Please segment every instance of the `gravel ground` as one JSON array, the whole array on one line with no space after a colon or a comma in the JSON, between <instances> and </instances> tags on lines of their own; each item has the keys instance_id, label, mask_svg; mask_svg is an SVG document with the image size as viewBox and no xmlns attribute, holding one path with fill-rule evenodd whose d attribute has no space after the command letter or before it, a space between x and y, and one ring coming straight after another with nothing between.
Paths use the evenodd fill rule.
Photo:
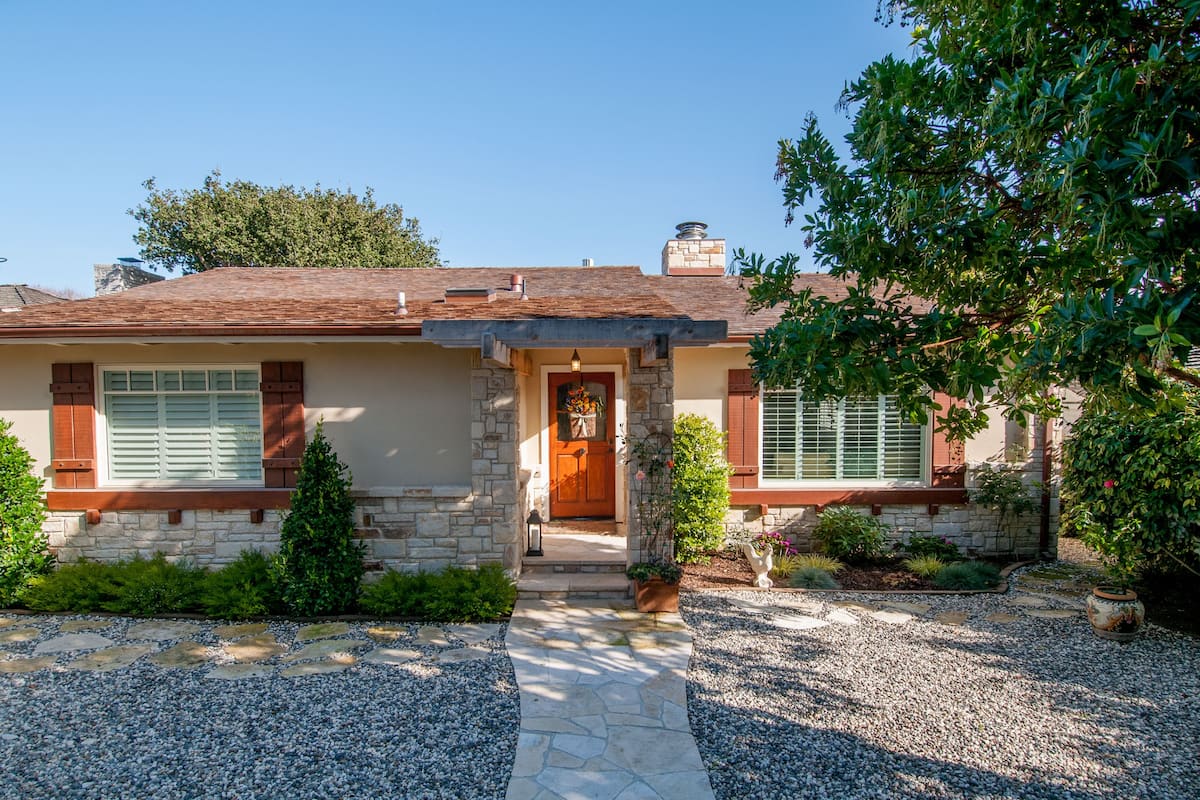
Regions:
<instances>
[{"instance_id":1,"label":"gravel ground","mask_svg":"<svg viewBox=\"0 0 1200 800\"><path fill-rule=\"evenodd\" d=\"M684 594L682 611L696 638L688 685L690 722L718 798L1006 798L1193 800L1200 797L1200 641L1151 626L1134 644L1122 645L1095 638L1083 616L1065 621L1024 617L1002 625L982 619L993 612L1014 612L1010 595L910 596L891 598L931 604L931 612L906 624L892 625L863 617L855 626L835 624L809 630L787 630L730 605L727 598L763 600L763 595L741 592ZM879 601L864 594L820 594L803 598L823 603L826 614L835 600ZM963 611L971 615L962 626L942 625L931 618L941 611Z\"/></svg>"},{"instance_id":2,"label":"gravel ground","mask_svg":"<svg viewBox=\"0 0 1200 800\"><path fill-rule=\"evenodd\" d=\"M0 675L0 798L380 798L503 798L513 762L519 721L518 694L512 668L503 648L503 625L487 659L440 665L429 657L394 667L360 662L339 674L221 681L203 678L204 670L163 669L140 660L128 668L102 673L68 671L61 667L20 675ZM271 629L282 643L292 641L297 625L273 622ZM413 646L411 637L395 646Z\"/></svg>"}]
</instances>

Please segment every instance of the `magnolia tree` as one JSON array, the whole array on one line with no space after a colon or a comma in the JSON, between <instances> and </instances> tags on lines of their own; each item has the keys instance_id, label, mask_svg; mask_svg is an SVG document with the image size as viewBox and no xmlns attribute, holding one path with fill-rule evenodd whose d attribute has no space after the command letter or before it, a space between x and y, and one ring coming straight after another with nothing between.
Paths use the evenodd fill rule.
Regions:
<instances>
[{"instance_id":1,"label":"magnolia tree","mask_svg":"<svg viewBox=\"0 0 1200 800\"><path fill-rule=\"evenodd\" d=\"M799 385L811 397L895 394L915 418L931 408L930 389L968 402L940 410L941 424L954 435L965 436L984 428L989 405L1014 413L1054 413L1053 387L1077 383L1088 392L1149 405L1170 396L1171 381L1200 385L1200 373L1185 366L1186 353L1200 341L1200 309L1192 302L1200 279L1196 245L1200 238L1200 0L1125 2L1118 0L911 0L883 5L881 16L912 28L913 52L909 58L885 57L872 64L844 91L842 106L854 112L847 159L841 159L811 115L799 139L780 142L777 167L789 223L797 213L815 264L846 280L846 296L829 299L795 287L802 260L792 253L771 260L738 250L734 263L748 279L753 307L780 306L782 321L751 345L756 373L769 385Z\"/></svg>"}]
</instances>

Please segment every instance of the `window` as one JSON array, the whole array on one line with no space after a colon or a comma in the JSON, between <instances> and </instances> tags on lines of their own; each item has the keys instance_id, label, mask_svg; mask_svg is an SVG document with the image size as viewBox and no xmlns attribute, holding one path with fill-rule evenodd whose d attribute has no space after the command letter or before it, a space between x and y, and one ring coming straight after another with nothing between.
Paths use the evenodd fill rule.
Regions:
<instances>
[{"instance_id":1,"label":"window","mask_svg":"<svg viewBox=\"0 0 1200 800\"><path fill-rule=\"evenodd\" d=\"M103 412L106 429L107 475L110 482L191 482L262 483L262 422L259 368L255 367L102 369Z\"/></svg>"},{"instance_id":2,"label":"window","mask_svg":"<svg viewBox=\"0 0 1200 800\"><path fill-rule=\"evenodd\" d=\"M797 390L767 391L763 396L763 478L767 480L798 481L913 482L924 480L924 426L913 424L903 417L893 396L805 402Z\"/></svg>"}]
</instances>

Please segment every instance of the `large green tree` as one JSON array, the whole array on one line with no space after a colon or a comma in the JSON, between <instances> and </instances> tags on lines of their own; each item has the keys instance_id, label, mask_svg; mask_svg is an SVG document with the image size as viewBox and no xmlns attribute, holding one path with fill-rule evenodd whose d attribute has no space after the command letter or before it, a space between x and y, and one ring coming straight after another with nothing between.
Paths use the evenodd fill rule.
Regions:
<instances>
[{"instance_id":1,"label":"large green tree","mask_svg":"<svg viewBox=\"0 0 1200 800\"><path fill-rule=\"evenodd\" d=\"M842 106L853 113L847 158L841 159L811 114L800 139L781 141L777 160L788 223L798 213L815 263L847 281L847 296L829 299L805 291L796 280L802 260L792 253L772 260L739 251L735 263L749 279L753 307L781 306L782 322L752 344L751 358L759 376L772 386L799 383L810 396L846 396L897 393L914 416L928 411L930 388L970 402L939 414L945 427L960 436L982 429L989 404L1015 412L1053 412L1050 387L1078 383L1088 391L1151 403L1170 393L1171 379L1200 385L1200 374L1184 365L1189 346L1200 343L1200 310L1193 301L1200 278L1196 244L1200 241L1200 0L910 0L882 5L881 15L912 28L913 51L907 58L883 57L844 90Z\"/></svg>"},{"instance_id":2,"label":"large green tree","mask_svg":"<svg viewBox=\"0 0 1200 800\"><path fill-rule=\"evenodd\" d=\"M359 196L350 191L261 186L247 181L224 182L217 170L205 178L202 189L179 191L159 188L152 177L143 184L149 193L144 203L128 212L141 225L134 237L142 257L153 266L190 273L221 267L350 267L383 268L440 266L436 239L423 239L418 220L405 217L400 206L393 204L376 205L371 188Z\"/></svg>"}]
</instances>

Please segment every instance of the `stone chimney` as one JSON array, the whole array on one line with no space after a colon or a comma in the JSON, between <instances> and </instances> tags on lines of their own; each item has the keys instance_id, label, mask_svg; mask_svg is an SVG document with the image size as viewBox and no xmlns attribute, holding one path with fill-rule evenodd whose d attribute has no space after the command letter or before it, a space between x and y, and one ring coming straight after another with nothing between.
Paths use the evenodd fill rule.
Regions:
<instances>
[{"instance_id":1,"label":"stone chimney","mask_svg":"<svg viewBox=\"0 0 1200 800\"><path fill-rule=\"evenodd\" d=\"M131 265L123 264L94 264L94 283L96 296L114 293L137 287L146 284L164 280L164 276L157 275Z\"/></svg>"},{"instance_id":2,"label":"stone chimney","mask_svg":"<svg viewBox=\"0 0 1200 800\"><path fill-rule=\"evenodd\" d=\"M662 275L673 276L719 277L724 275L726 270L725 239L707 239L707 224L700 222L685 222L676 226L678 233L676 237L667 241L662 251Z\"/></svg>"}]
</instances>

